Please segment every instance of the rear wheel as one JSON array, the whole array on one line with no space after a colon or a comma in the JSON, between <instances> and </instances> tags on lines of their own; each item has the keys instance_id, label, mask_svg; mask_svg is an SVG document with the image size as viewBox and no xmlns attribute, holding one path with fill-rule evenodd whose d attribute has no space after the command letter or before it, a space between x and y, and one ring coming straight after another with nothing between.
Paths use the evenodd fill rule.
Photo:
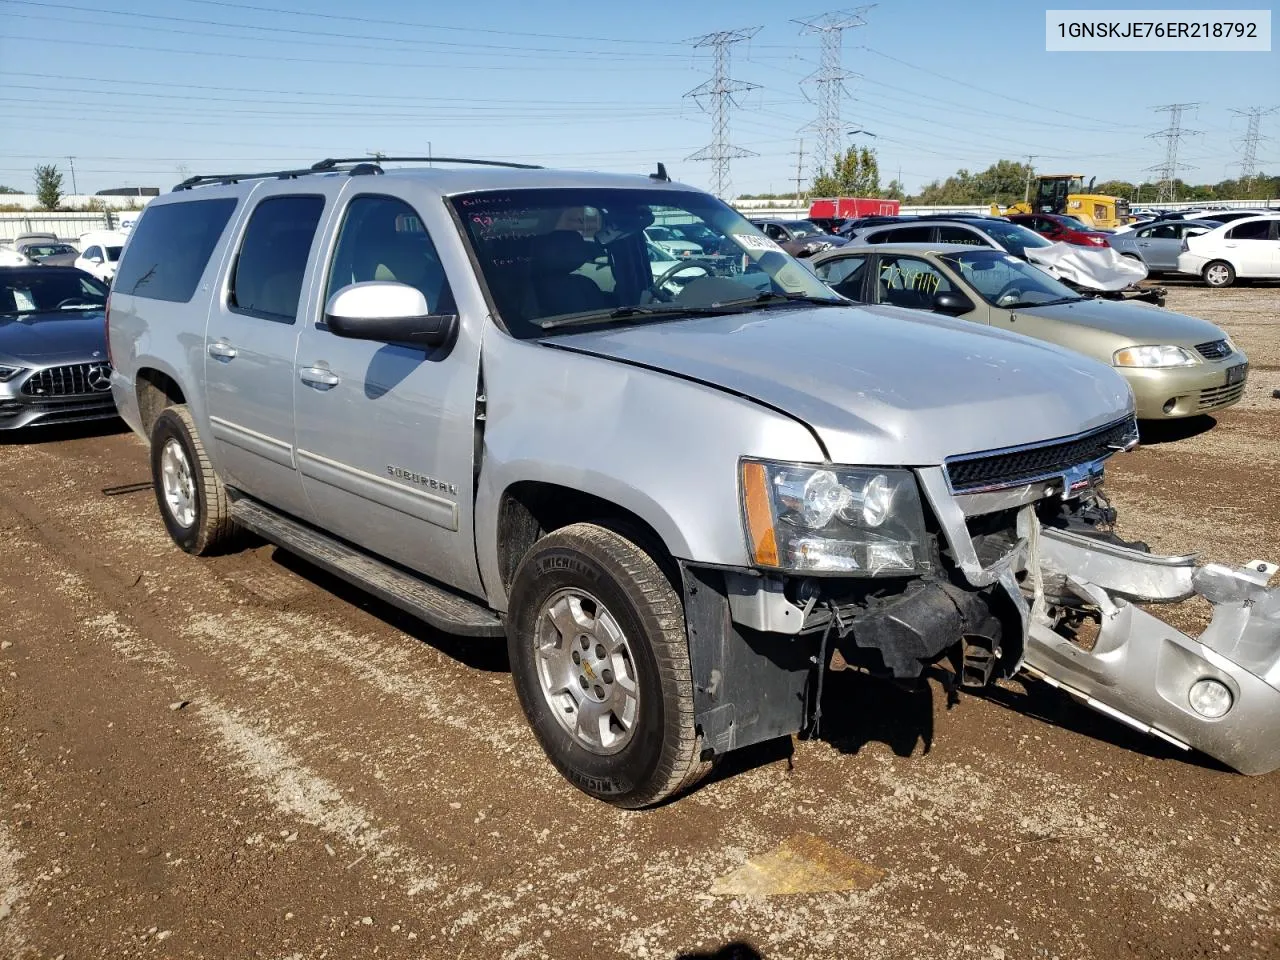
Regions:
<instances>
[{"instance_id":1,"label":"rear wheel","mask_svg":"<svg viewBox=\"0 0 1280 960\"><path fill-rule=\"evenodd\" d=\"M163 521L171 537L183 550L196 555L206 555L231 546L240 530L231 518L229 501L225 489L213 470L198 435L189 409L184 405L167 407L156 419L151 432L151 464L155 494Z\"/></svg>"},{"instance_id":2,"label":"rear wheel","mask_svg":"<svg viewBox=\"0 0 1280 960\"><path fill-rule=\"evenodd\" d=\"M652 805L694 784L711 766L699 760L700 740L694 727L693 691L682 605L679 596L652 556L618 533L593 524L579 523L555 531L538 541L520 563L512 582L507 627L512 675L522 707L544 751L563 775L587 794L620 807L634 808Z\"/></svg>"},{"instance_id":3,"label":"rear wheel","mask_svg":"<svg viewBox=\"0 0 1280 960\"><path fill-rule=\"evenodd\" d=\"M1237 278L1233 267L1225 261L1218 260L1211 262L1205 266L1202 272L1202 278L1206 284L1212 287L1227 287L1233 284Z\"/></svg>"}]
</instances>

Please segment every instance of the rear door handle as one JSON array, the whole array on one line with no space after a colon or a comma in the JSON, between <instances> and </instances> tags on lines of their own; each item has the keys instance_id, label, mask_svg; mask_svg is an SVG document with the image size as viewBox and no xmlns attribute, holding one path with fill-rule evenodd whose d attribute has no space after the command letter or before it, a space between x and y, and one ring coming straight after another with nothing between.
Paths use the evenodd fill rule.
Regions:
<instances>
[{"instance_id":1,"label":"rear door handle","mask_svg":"<svg viewBox=\"0 0 1280 960\"><path fill-rule=\"evenodd\" d=\"M207 352L210 356L220 360L228 361L235 358L239 352L228 342L224 339L209 343L207 347Z\"/></svg>"},{"instance_id":2,"label":"rear door handle","mask_svg":"<svg viewBox=\"0 0 1280 960\"><path fill-rule=\"evenodd\" d=\"M302 382L319 389L327 389L339 384L340 378L325 367L314 366L300 368L299 375Z\"/></svg>"}]
</instances>

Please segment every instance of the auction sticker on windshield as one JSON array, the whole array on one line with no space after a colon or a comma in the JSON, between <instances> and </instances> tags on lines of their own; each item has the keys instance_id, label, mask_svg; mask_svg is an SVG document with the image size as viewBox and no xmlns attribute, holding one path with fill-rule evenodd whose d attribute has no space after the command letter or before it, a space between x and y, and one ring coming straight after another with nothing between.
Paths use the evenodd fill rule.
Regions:
<instances>
[{"instance_id":1,"label":"auction sticker on windshield","mask_svg":"<svg viewBox=\"0 0 1280 960\"><path fill-rule=\"evenodd\" d=\"M733 239L744 249L769 252L774 251L781 251L781 247L776 242L769 238L761 235L733 234Z\"/></svg>"}]
</instances>

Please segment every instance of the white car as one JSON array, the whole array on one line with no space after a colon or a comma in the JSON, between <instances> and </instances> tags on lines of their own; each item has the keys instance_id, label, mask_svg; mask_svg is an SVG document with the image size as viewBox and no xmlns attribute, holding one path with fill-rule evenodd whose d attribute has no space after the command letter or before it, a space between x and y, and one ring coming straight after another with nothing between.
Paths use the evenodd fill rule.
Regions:
<instances>
[{"instance_id":1,"label":"white car","mask_svg":"<svg viewBox=\"0 0 1280 960\"><path fill-rule=\"evenodd\" d=\"M646 238L676 258L696 257L703 255L703 248L699 245L685 239L669 228L661 226L652 226L644 230Z\"/></svg>"},{"instance_id":2,"label":"white car","mask_svg":"<svg viewBox=\"0 0 1280 960\"><path fill-rule=\"evenodd\" d=\"M1180 273L1198 275L1211 287L1228 287L1239 278L1280 278L1280 215L1263 215L1233 221L1203 234L1184 238L1176 266Z\"/></svg>"},{"instance_id":3,"label":"white car","mask_svg":"<svg viewBox=\"0 0 1280 960\"><path fill-rule=\"evenodd\" d=\"M34 262L22 253L17 251L10 247L0 247L0 267L32 266Z\"/></svg>"},{"instance_id":4,"label":"white car","mask_svg":"<svg viewBox=\"0 0 1280 960\"><path fill-rule=\"evenodd\" d=\"M128 235L118 231L105 231L81 235L79 246L82 254L75 260L74 266L92 275L103 282L110 284L115 274L117 263Z\"/></svg>"}]
</instances>

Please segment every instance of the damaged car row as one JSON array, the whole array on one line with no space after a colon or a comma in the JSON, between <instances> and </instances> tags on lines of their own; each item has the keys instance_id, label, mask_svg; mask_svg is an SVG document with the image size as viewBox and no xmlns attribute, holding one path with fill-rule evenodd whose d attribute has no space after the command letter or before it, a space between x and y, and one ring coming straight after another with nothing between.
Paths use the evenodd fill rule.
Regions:
<instances>
[{"instance_id":1,"label":"damaged car row","mask_svg":"<svg viewBox=\"0 0 1280 960\"><path fill-rule=\"evenodd\" d=\"M666 178L578 173L442 158L393 170L360 158L256 175L194 177L148 205L126 245L110 300L111 389L120 415L148 442L158 511L177 546L196 555L234 548L249 530L449 633L506 639L516 693L541 746L561 774L586 793L622 807L646 807L691 787L727 752L816 727L826 670L840 666L906 682L939 667L970 689L1022 674L1046 679L1107 714L1251 774L1280 767L1280 601L1262 561L1241 570L1152 555L1112 534L1113 513L1099 488L1106 460L1137 444L1134 392L1115 366L990 323L841 295L720 200ZM1214 623L1199 639L1184 635L1136 606L1200 595L1216 605ZM662 229L676 223L706 254L682 256ZM900 269L885 289L939 294ZM947 247L926 258L1008 254ZM965 270L937 267L961 295ZM888 275L868 259L865 277Z\"/></svg>"}]
</instances>

